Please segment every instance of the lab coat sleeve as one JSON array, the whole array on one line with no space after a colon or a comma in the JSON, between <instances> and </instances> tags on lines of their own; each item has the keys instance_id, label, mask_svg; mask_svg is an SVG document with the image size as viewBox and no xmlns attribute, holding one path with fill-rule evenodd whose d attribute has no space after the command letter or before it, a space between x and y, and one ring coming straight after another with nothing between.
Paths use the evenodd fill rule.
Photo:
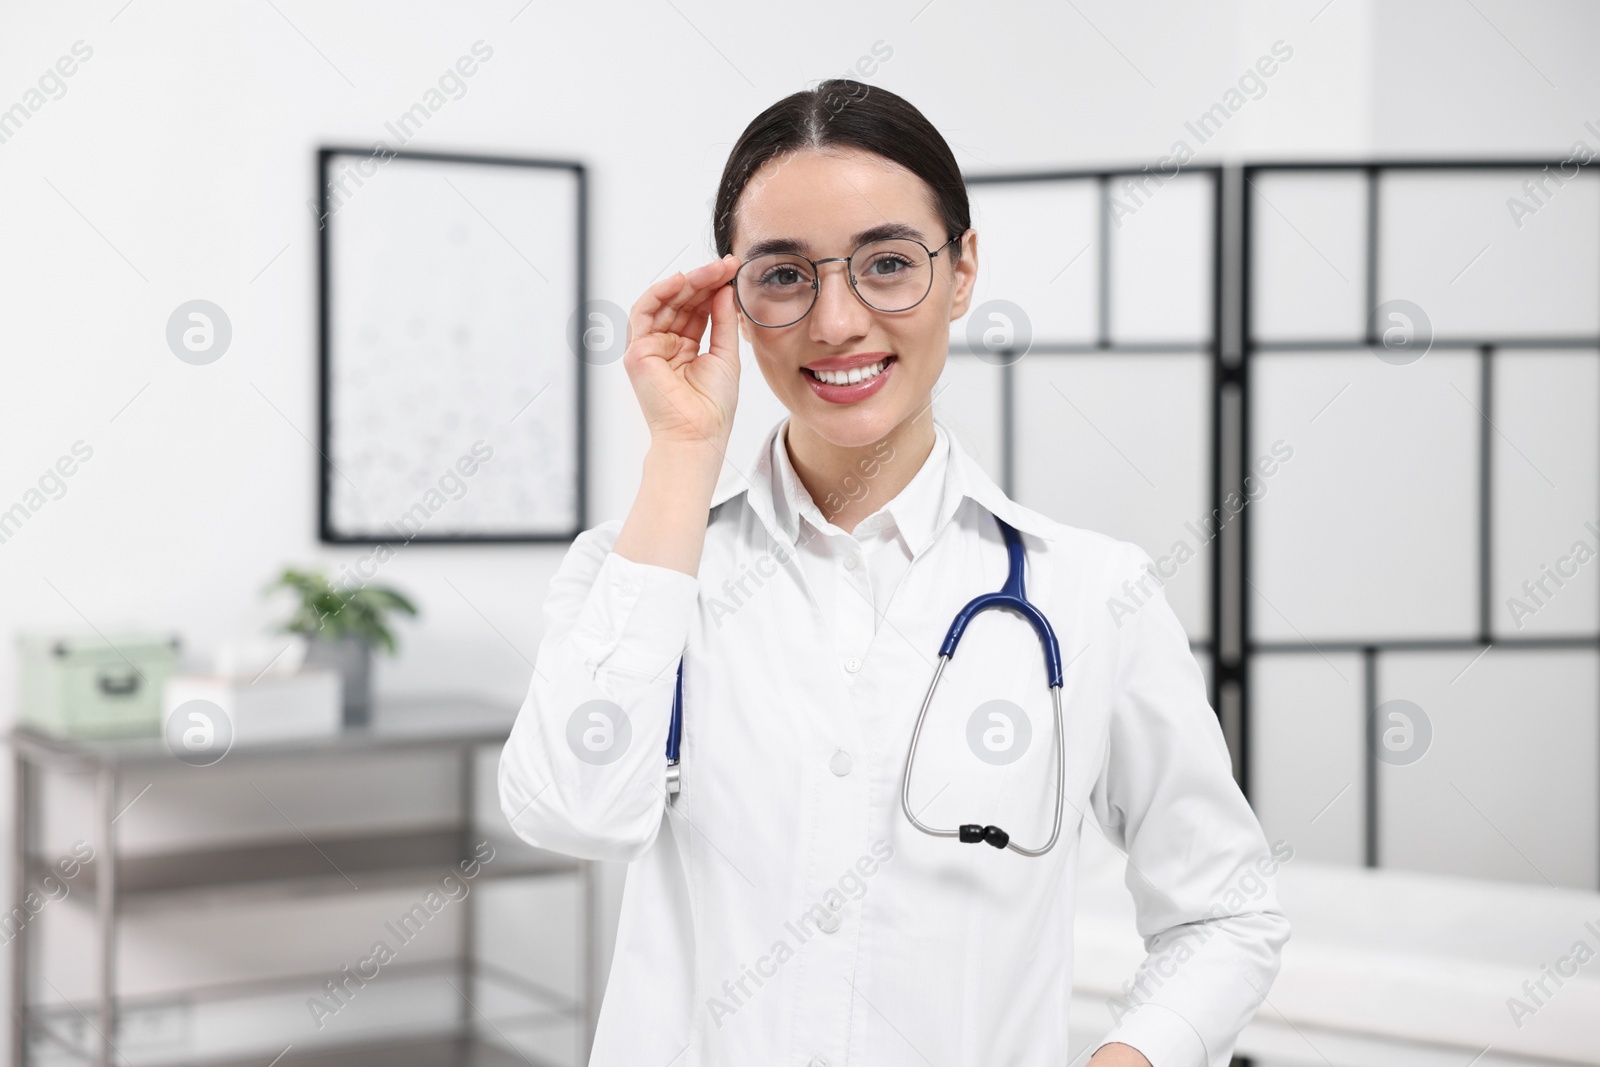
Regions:
<instances>
[{"instance_id":1,"label":"lab coat sleeve","mask_svg":"<svg viewBox=\"0 0 1600 1067\"><path fill-rule=\"evenodd\" d=\"M1230 755L1185 633L1158 582L1148 553L1125 541L1126 559L1112 594L1128 604L1121 580L1126 577L1149 594L1116 631L1120 644L1106 758L1090 799L1104 834L1128 857L1125 881L1135 900L1137 928L1147 953L1121 997L1112 998L1113 1027L1102 1043L1122 1042L1140 1051L1154 1067L1227 1067L1237 1038L1267 995L1291 931L1271 875L1294 851L1281 842L1269 849L1262 828L1232 776Z\"/></svg>"},{"instance_id":2,"label":"lab coat sleeve","mask_svg":"<svg viewBox=\"0 0 1600 1067\"><path fill-rule=\"evenodd\" d=\"M665 808L665 750L677 670L698 596L698 579L675 569L632 561L611 550L623 523L613 519L577 536L552 581L543 608L544 628L529 688L501 755L498 778L501 807L518 836L535 846L579 857L627 862L643 854L657 838Z\"/></svg>"}]
</instances>

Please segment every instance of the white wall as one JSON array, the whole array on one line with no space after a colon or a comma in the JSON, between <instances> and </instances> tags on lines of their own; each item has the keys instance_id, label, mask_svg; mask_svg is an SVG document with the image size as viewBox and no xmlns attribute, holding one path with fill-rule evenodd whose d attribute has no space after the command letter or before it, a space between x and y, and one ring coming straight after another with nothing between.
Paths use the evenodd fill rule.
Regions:
<instances>
[{"instance_id":1,"label":"white wall","mask_svg":"<svg viewBox=\"0 0 1600 1067\"><path fill-rule=\"evenodd\" d=\"M0 631L174 628L197 656L268 621L256 591L285 562L344 564L359 554L315 541L316 293L313 152L318 143L370 143L480 39L494 54L407 147L581 159L591 168L591 295L626 307L658 276L711 259L708 204L731 142L754 114L786 93L848 70L881 40L893 53L870 80L909 97L946 136L968 171L1152 163L1279 38L1296 53L1198 158L1525 153L1559 155L1600 111L1600 79L1588 50L1600 30L1600 9L1581 3L1324 2L962 5L946 0L865 6L831 0L794 7L679 0L669 3L487 3L103 0L88 5L6 5L0 15L0 109L22 100L41 74L82 40L93 54L0 150L0 507L8 507L81 438L94 455L0 552ZM412 547L385 568L385 578L415 594L425 614L403 630L401 656L379 667L379 690L462 688L519 700L539 638L539 604L562 547ZM591 372L591 523L625 513L636 486L645 433L621 367ZM199 296L223 306L234 325L231 351L210 367L187 366L166 350L163 325L176 305ZM741 459L769 425L775 410L755 367L747 366ZM0 652L0 723L14 716L15 660L9 641Z\"/></svg>"}]
</instances>

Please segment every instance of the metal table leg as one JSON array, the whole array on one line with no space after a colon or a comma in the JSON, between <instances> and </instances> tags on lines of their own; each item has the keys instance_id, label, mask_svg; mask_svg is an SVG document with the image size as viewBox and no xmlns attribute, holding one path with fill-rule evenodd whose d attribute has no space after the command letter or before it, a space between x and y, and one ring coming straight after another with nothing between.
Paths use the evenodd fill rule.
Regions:
<instances>
[{"instance_id":1,"label":"metal table leg","mask_svg":"<svg viewBox=\"0 0 1600 1067\"><path fill-rule=\"evenodd\" d=\"M113 764L101 768L98 778L101 850L96 862L96 907L100 949L100 990L98 1010L100 1037L97 1067L115 1067L114 1035L116 1030L116 941L117 937L116 878L117 856L115 840L115 827L118 774Z\"/></svg>"},{"instance_id":2,"label":"metal table leg","mask_svg":"<svg viewBox=\"0 0 1600 1067\"><path fill-rule=\"evenodd\" d=\"M461 992L460 1022L464 1055L472 1046L475 1027L474 1015L476 964L476 895L479 890L463 878L468 890L462 900L461 941L458 978ZM476 748L470 744L462 748L459 772L460 780L460 842L458 850L461 859L474 858L476 769ZM458 866L456 874L462 874Z\"/></svg>"},{"instance_id":3,"label":"metal table leg","mask_svg":"<svg viewBox=\"0 0 1600 1067\"><path fill-rule=\"evenodd\" d=\"M15 751L13 763L13 808L12 899L22 903L28 891L30 858L32 850L30 816L32 808L30 793L30 763L20 751ZM10 1062L18 1067L26 1067L29 1024L29 998L28 923L24 922L19 926L11 944L11 1049Z\"/></svg>"},{"instance_id":4,"label":"metal table leg","mask_svg":"<svg viewBox=\"0 0 1600 1067\"><path fill-rule=\"evenodd\" d=\"M583 941L579 951L582 969L580 991L582 1002L579 1039L579 1064L588 1064L591 1055L599 1005L599 941L597 928L599 911L598 892L598 863L584 859L581 863L580 885Z\"/></svg>"}]
</instances>

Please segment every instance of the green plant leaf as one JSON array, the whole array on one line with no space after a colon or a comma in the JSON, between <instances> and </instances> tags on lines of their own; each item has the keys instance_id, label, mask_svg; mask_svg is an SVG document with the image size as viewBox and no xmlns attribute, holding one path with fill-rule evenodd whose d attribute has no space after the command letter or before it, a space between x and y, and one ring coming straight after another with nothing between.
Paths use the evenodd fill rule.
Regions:
<instances>
[{"instance_id":1,"label":"green plant leaf","mask_svg":"<svg viewBox=\"0 0 1600 1067\"><path fill-rule=\"evenodd\" d=\"M397 649L396 638L387 621L390 614L419 615L417 606L397 589L385 586L364 586L352 589L335 586L322 571L286 566L279 575L263 588L264 595L281 590L291 590L298 599L289 618L274 629L279 633L295 633L332 641L349 636L358 637L374 647L381 647L391 654Z\"/></svg>"}]
</instances>

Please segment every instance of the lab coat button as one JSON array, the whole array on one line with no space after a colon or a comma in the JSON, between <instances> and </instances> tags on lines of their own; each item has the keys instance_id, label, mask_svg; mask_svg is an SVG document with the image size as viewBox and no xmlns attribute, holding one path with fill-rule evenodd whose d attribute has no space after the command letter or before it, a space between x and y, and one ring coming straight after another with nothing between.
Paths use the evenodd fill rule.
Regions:
<instances>
[{"instance_id":1,"label":"lab coat button","mask_svg":"<svg viewBox=\"0 0 1600 1067\"><path fill-rule=\"evenodd\" d=\"M855 556L850 556L845 559L844 564L845 569L853 571L857 566L858 562Z\"/></svg>"},{"instance_id":2,"label":"lab coat button","mask_svg":"<svg viewBox=\"0 0 1600 1067\"><path fill-rule=\"evenodd\" d=\"M856 673L862 668L862 659L855 657L851 657L845 660L844 665L845 669L851 673Z\"/></svg>"},{"instance_id":3,"label":"lab coat button","mask_svg":"<svg viewBox=\"0 0 1600 1067\"><path fill-rule=\"evenodd\" d=\"M852 768L852 760L849 754L841 749L834 753L829 762L829 769L837 776L846 776Z\"/></svg>"},{"instance_id":4,"label":"lab coat button","mask_svg":"<svg viewBox=\"0 0 1600 1067\"><path fill-rule=\"evenodd\" d=\"M826 933L832 933L837 931L841 925L841 920L838 914L832 911L825 911L824 916L818 921L818 925L821 930Z\"/></svg>"}]
</instances>

